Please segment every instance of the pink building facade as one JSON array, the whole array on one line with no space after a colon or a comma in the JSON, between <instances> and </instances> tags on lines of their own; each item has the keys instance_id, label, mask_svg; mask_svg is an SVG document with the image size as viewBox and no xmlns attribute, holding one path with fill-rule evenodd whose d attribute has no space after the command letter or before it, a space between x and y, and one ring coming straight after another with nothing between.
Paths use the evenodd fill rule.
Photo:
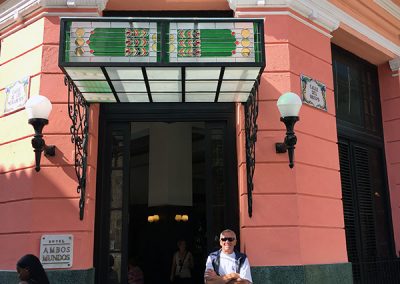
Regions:
<instances>
[{"instance_id":1,"label":"pink building facade","mask_svg":"<svg viewBox=\"0 0 400 284\"><path fill-rule=\"evenodd\" d=\"M141 265L148 283L164 283L163 274L169 276L170 255L178 238L184 237L197 259L193 283L201 282L205 257L215 245L215 238L222 229L229 227L237 231L241 250L249 256L254 283L361 283L372 277L396 284L397 259L400 249L400 196L399 115L397 106L400 102L400 1L272 1L239 0L197 1L156 1L136 3L132 1L25 1L0 1L0 252L0 283L15 283L15 262L26 253L43 256L43 238L73 236L71 267L48 268L48 275L54 283L73 281L77 283L107 283L108 255L113 255L120 280L126 279L128 261L134 256ZM263 23L265 54L265 65L259 78L257 105L258 109L254 175L250 178L253 190L249 190L247 167L249 163L246 140L246 104L235 101L204 103L200 106L189 102L141 103L130 102L111 103L93 100L86 108L78 106L76 93L68 89L64 81L66 70L59 63L63 31L60 20L65 17L106 18L117 17L150 18L202 18L261 19ZM40 172L35 172L35 158L31 142L34 133L23 106L26 99L39 94L46 97L52 102L52 111L43 133L46 144L56 146L55 157L42 157ZM288 168L288 154L276 153L275 143L283 141L286 132L276 105L278 99L284 92L294 92L304 100L295 129L297 139L294 169ZM86 138L84 177L84 194L77 189L82 167L78 165L77 142L71 140L71 125L79 128L81 120L70 120L74 107L87 111L87 129L78 129L75 136ZM307 80L323 88L323 107L304 101ZM162 259L158 278L151 274L150 263L142 247ZM188 216L188 223L175 221L181 213ZM22 102L12 101L13 87ZM389 267L389 273L382 273L382 266ZM80 79L69 78L71 85ZM78 73L86 67L76 67ZM165 239L169 244L156 242Z\"/></svg>"}]
</instances>

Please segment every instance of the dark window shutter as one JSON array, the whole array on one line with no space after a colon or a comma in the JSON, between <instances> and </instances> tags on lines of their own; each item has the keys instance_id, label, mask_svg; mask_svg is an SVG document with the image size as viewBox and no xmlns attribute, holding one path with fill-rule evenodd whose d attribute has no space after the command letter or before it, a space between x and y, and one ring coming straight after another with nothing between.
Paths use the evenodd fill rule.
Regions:
<instances>
[{"instance_id":1,"label":"dark window shutter","mask_svg":"<svg viewBox=\"0 0 400 284\"><path fill-rule=\"evenodd\" d=\"M344 219L346 235L346 240L348 256L350 262L358 262L357 247L356 219L355 213L356 204L356 200L352 190L352 177L350 162L350 147L345 141L340 141L338 147L339 145L339 152L340 170L342 189L342 197L344 213Z\"/></svg>"},{"instance_id":2,"label":"dark window shutter","mask_svg":"<svg viewBox=\"0 0 400 284\"><path fill-rule=\"evenodd\" d=\"M349 261L354 262L374 261L376 257L376 246L374 212L369 165L369 149L366 147L342 140L339 143L339 150L340 168L342 188L342 194L347 246Z\"/></svg>"},{"instance_id":3,"label":"dark window shutter","mask_svg":"<svg viewBox=\"0 0 400 284\"><path fill-rule=\"evenodd\" d=\"M352 148L354 160L354 166L356 191L358 202L358 210L360 230L361 246L361 256L360 254L361 261L375 261L376 255L376 245L374 219L374 213L372 193L369 166L369 152L367 148L359 145L353 145Z\"/></svg>"}]
</instances>

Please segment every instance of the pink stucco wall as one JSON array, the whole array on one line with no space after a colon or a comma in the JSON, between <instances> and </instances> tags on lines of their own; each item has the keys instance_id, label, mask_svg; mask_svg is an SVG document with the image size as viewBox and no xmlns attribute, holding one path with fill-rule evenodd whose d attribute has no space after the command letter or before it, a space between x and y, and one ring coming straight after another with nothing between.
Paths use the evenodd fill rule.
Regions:
<instances>
[{"instance_id":1,"label":"pink stucco wall","mask_svg":"<svg viewBox=\"0 0 400 284\"><path fill-rule=\"evenodd\" d=\"M240 214L242 245L255 266L317 264L347 262L347 257L341 195L335 112L333 93L333 80L331 60L330 38L287 15L266 15L265 23L266 68L262 77L259 92L258 138L256 145L256 167L254 179L255 186L253 194L253 217L249 218L247 212L247 200L245 174L244 153L239 153ZM288 165L288 154L275 154L275 143L284 141L285 129L276 106L277 99L284 92L290 91L300 94L300 74L304 74L324 83L327 88L327 112L303 104L300 114L300 119L295 128L298 140L295 152L295 167L291 170ZM238 149L244 149L244 125L238 124Z\"/></svg>"},{"instance_id":2,"label":"pink stucco wall","mask_svg":"<svg viewBox=\"0 0 400 284\"><path fill-rule=\"evenodd\" d=\"M0 160L0 221L0 270L14 270L17 259L27 253L39 254L40 237L45 234L74 234L74 248L73 269L81 269L93 267L94 220L97 155L97 128L98 106L90 106L90 130L89 150L90 156L89 162L85 214L84 220L80 222L78 205L79 195L76 191L77 183L74 167L74 146L71 142L69 131L71 122L68 116L67 91L63 81L64 76L58 66L59 18L55 17L44 18L42 38L39 44L12 57L0 64L0 68L7 68L7 64L12 64L21 56L41 50L42 54L37 63L41 64L40 72L28 74L32 81L35 77L40 83L39 92L50 99L53 105L53 109L49 119L49 124L44 129L44 139L48 145L56 145L56 156L47 158L42 155L41 172L34 172L34 153L30 143L33 132L33 128L28 124L22 110L0 117L0 123L6 126L9 131L2 138L0 142L0 150L9 148L17 150ZM16 152L24 153L23 157L18 156ZM29 70L29 65L20 66ZM21 33L25 29L21 29L14 34ZM25 43L29 46L29 37ZM0 85L0 90L6 87ZM29 62L31 66L36 62Z\"/></svg>"},{"instance_id":3,"label":"pink stucco wall","mask_svg":"<svg viewBox=\"0 0 400 284\"><path fill-rule=\"evenodd\" d=\"M399 70L395 73L389 68L389 64L383 64L378 67L382 114L384 133L386 160L391 206L392 219L395 242L397 255L400 255L400 173L400 119L400 115L399 111L400 107L400 81Z\"/></svg>"},{"instance_id":4,"label":"pink stucco wall","mask_svg":"<svg viewBox=\"0 0 400 284\"><path fill-rule=\"evenodd\" d=\"M293 18L288 15L253 15L265 18L265 33L267 65L261 80L258 124L259 128L256 149L256 170L254 179L253 208L253 217L249 218L247 212L247 199L243 108L238 104L237 139L240 200L240 219L242 247L249 256L253 266L313 264L347 262L339 167L330 46L330 38ZM0 150L15 144L14 148L22 151L10 153L12 159L1 159L0 164L0 216L11 216L0 220L0 269L14 269L16 260L20 255L31 252L38 255L40 236L44 234L74 234L74 269L92 268L94 232L97 153L97 132L98 106L90 106L90 118L89 161L85 218L80 222L78 204L79 196L76 192L76 178L73 166L74 150L70 138L66 88L63 82L63 75L57 65L58 57L59 17L45 18L43 39L40 44L28 49L0 64L0 69L15 61L21 56L42 49L41 71L29 74L31 78L39 78L41 94L48 97L53 103L53 111L50 117L50 123L44 130L46 142L57 146L56 157L42 157L42 169L38 174L33 170L34 157L30 142L33 129L22 120L21 111L0 117L0 126L5 127L0 137ZM322 82L327 86L327 113L304 104L295 130L298 138L295 155L295 167L291 170L288 166L287 154L275 154L275 142L282 142L285 133L284 126L279 120L276 101L283 92L292 91L300 94L300 74L304 74ZM387 65L381 65L379 69L388 171L392 202L393 221L398 251L400 242L399 211L399 143L398 130L400 118L397 110L400 103L399 77L392 77Z\"/></svg>"}]
</instances>

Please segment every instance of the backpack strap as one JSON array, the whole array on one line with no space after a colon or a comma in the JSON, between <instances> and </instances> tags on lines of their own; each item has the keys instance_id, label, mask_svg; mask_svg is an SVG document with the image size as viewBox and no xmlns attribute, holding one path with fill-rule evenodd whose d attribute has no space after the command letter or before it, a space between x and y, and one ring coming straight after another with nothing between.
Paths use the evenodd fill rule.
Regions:
<instances>
[{"instance_id":1,"label":"backpack strap","mask_svg":"<svg viewBox=\"0 0 400 284\"><path fill-rule=\"evenodd\" d=\"M220 256L221 250L217 250L219 251L215 251L210 254L211 259L213 268L217 275L219 276ZM246 255L240 252L236 251L235 252L236 272L237 273L239 273L242 266L247 257Z\"/></svg>"},{"instance_id":2,"label":"backpack strap","mask_svg":"<svg viewBox=\"0 0 400 284\"><path fill-rule=\"evenodd\" d=\"M180 266L179 273L180 274L183 268L184 263L187 255L188 253L188 252L187 250L184 256L183 260L181 260L182 262Z\"/></svg>"},{"instance_id":3,"label":"backpack strap","mask_svg":"<svg viewBox=\"0 0 400 284\"><path fill-rule=\"evenodd\" d=\"M236 251L235 252L236 269L236 273L240 273L240 269L242 266L247 257L246 255L240 252Z\"/></svg>"},{"instance_id":4,"label":"backpack strap","mask_svg":"<svg viewBox=\"0 0 400 284\"><path fill-rule=\"evenodd\" d=\"M219 273L220 260L220 256L221 250L217 250L219 251L215 251L211 253L210 252L210 256L212 263L213 268L217 275L220 276Z\"/></svg>"}]
</instances>

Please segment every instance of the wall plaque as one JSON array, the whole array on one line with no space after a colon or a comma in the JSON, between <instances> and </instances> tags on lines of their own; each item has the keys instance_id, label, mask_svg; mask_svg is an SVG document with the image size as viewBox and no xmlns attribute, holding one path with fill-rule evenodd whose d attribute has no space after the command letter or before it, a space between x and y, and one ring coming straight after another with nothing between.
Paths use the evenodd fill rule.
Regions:
<instances>
[{"instance_id":1,"label":"wall plaque","mask_svg":"<svg viewBox=\"0 0 400 284\"><path fill-rule=\"evenodd\" d=\"M303 102L316 108L323 109L321 110L327 111L326 98L326 88L324 84L307 76L303 75L300 76L301 82L301 88L302 98Z\"/></svg>"},{"instance_id":2,"label":"wall plaque","mask_svg":"<svg viewBox=\"0 0 400 284\"><path fill-rule=\"evenodd\" d=\"M5 88L5 93L6 99L5 97L4 113L8 113L24 107L28 97L28 93L29 77L26 77L22 79L14 82Z\"/></svg>"},{"instance_id":3,"label":"wall plaque","mask_svg":"<svg viewBox=\"0 0 400 284\"><path fill-rule=\"evenodd\" d=\"M44 268L71 268L73 263L73 235L42 235L40 245L40 260Z\"/></svg>"}]
</instances>

